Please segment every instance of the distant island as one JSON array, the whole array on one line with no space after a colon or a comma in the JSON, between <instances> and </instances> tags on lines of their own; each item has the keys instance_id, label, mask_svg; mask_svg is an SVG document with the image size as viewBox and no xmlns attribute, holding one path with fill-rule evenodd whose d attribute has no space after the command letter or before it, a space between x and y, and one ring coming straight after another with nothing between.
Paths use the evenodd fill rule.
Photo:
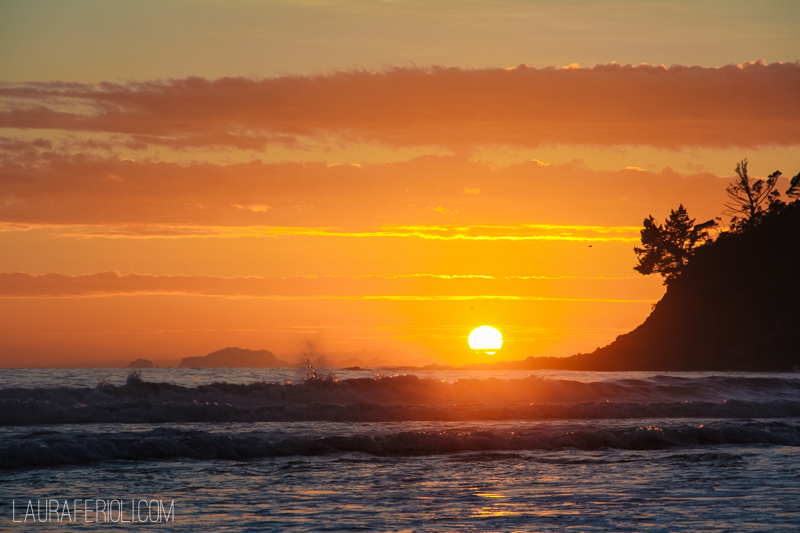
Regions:
<instances>
[{"instance_id":1,"label":"distant island","mask_svg":"<svg viewBox=\"0 0 800 533\"><path fill-rule=\"evenodd\" d=\"M134 361L133 361L126 366L129 368L153 368L156 366L151 360L140 358Z\"/></svg>"},{"instance_id":2,"label":"distant island","mask_svg":"<svg viewBox=\"0 0 800 533\"><path fill-rule=\"evenodd\" d=\"M265 350L252 350L233 347L229 347L214 352L204 356L196 356L183 358L178 367L201 368L248 367L265 368L290 367L294 365L279 359L272 352Z\"/></svg>"}]
</instances>

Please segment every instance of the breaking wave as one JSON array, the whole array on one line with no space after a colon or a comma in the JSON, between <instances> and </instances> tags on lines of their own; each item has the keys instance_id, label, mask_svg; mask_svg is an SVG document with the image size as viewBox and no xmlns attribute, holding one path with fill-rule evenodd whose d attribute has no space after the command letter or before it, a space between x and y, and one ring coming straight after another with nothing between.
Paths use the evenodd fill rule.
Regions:
<instances>
[{"instance_id":1,"label":"breaking wave","mask_svg":"<svg viewBox=\"0 0 800 533\"><path fill-rule=\"evenodd\" d=\"M769 421L739 423L718 421L703 425L678 425L666 427L628 425L606 426L597 423L572 431L550 426L526 427L521 430L482 428L388 432L375 434L358 434L343 436L294 436L259 434L251 432L211 432L167 427L141 432L86 433L82 432L35 431L4 440L0 447L0 467L22 467L69 464L109 460L154 460L176 458L243 460L253 458L296 456L312 456L340 453L363 453L378 456L404 456L474 452L498 452L570 449L585 450L617 449L626 450L652 450L688 446L706 446L728 444L800 445L800 422L795 422Z\"/></svg>"},{"instance_id":2,"label":"breaking wave","mask_svg":"<svg viewBox=\"0 0 800 533\"><path fill-rule=\"evenodd\" d=\"M10 426L43 424L209 422L308 421L348 421L363 422L429 420L449 421L468 420L509 420L665 418L775 418L800 417L800 380L795 377L734 377L718 376L685 378L668 376L588 382L530 377L523 379L462 379L452 383L409 375L339 380L309 380L295 384L260 382L245 384L215 383L193 387L146 382L133 374L124 385L101 383L93 388L52 387L0 389L0 425Z\"/></svg>"}]
</instances>

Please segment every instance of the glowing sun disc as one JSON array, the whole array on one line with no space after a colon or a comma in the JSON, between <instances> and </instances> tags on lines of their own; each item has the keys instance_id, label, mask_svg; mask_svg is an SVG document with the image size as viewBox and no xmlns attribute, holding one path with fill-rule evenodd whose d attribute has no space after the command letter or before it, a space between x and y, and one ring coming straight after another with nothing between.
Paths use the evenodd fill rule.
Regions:
<instances>
[{"instance_id":1,"label":"glowing sun disc","mask_svg":"<svg viewBox=\"0 0 800 533\"><path fill-rule=\"evenodd\" d=\"M471 349L475 350L484 351L488 354L492 354L502 346L503 342L502 334L496 329L487 325L483 325L473 330L469 335L468 342Z\"/></svg>"}]
</instances>

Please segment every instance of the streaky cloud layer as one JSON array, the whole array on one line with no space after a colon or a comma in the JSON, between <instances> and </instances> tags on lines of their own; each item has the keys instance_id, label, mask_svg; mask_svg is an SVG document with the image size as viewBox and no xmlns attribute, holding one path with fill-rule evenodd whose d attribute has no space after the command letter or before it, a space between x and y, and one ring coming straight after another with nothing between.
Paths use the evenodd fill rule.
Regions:
<instances>
[{"instance_id":1,"label":"streaky cloud layer","mask_svg":"<svg viewBox=\"0 0 800 533\"><path fill-rule=\"evenodd\" d=\"M335 276L251 277L175 276L109 272L75 276L54 273L39 275L18 272L14 273L0 273L0 298L86 297L153 294L170 295L240 297L279 299L352 299L379 300L483 300L488 299L636 303L652 301L658 297L644 278L560 278L504 276L500 277L477 275L445 275L423 274L396 276Z\"/></svg>"},{"instance_id":2,"label":"streaky cloud layer","mask_svg":"<svg viewBox=\"0 0 800 533\"><path fill-rule=\"evenodd\" d=\"M164 238L190 238L297 237L388 238L417 238L429 240L484 241L562 241L585 242L638 242L638 227L543 225L522 224L514 226L492 226L488 225L466 226L443 225L429 226L386 226L367 231L346 231L341 229L318 227L260 226L189 226L167 225L153 226L133 225L105 226L1 224L0 232L23 231L38 229L47 231L50 235L75 238L130 238L141 239Z\"/></svg>"},{"instance_id":3,"label":"streaky cloud layer","mask_svg":"<svg viewBox=\"0 0 800 533\"><path fill-rule=\"evenodd\" d=\"M7 83L0 87L0 96L7 100L0 115L0 127L52 129L73 132L103 132L121 134L130 148L157 145L178 149L194 147L226 147L257 150L276 144L300 148L303 138L335 138L347 141L372 141L393 146L425 145L464 149L496 144L532 147L560 143L592 145L642 145L673 148L688 146L724 148L731 147L788 146L800 144L800 62L776 63L753 62L715 68L701 67L606 64L591 68L537 69L522 65L514 69L392 68L381 71L338 71L329 75L207 79L198 77L140 82L87 84L56 82Z\"/></svg>"},{"instance_id":4,"label":"streaky cloud layer","mask_svg":"<svg viewBox=\"0 0 800 533\"><path fill-rule=\"evenodd\" d=\"M26 142L11 138L0 138L0 223L9 224L6 230L28 224L127 226L115 234L187 235L236 234L235 230L215 231L208 227L285 228L285 232L345 231L415 234L429 238L474 238L502 234L489 226L515 227L509 236L575 234L571 229L593 231L598 238L618 238L621 225L629 238L632 226L657 207L659 218L681 202L689 202L692 213L704 218L716 215L727 181L710 173L683 175L668 168L658 173L636 169L595 172L579 161L551 166L533 160L501 167L459 156L425 156L403 162L331 166L321 163L263 163L217 164L198 162L182 164L86 154L65 154L43 139ZM471 227L470 231L455 232L456 227Z\"/></svg>"}]
</instances>

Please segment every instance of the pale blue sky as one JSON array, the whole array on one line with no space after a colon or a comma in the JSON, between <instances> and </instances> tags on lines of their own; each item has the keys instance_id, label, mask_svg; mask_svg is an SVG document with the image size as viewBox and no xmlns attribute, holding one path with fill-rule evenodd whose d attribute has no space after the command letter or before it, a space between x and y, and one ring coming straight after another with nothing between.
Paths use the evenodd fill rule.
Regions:
<instances>
[{"instance_id":1,"label":"pale blue sky","mask_svg":"<svg viewBox=\"0 0 800 533\"><path fill-rule=\"evenodd\" d=\"M714 66L763 59L768 62L800 60L800 3L796 1L689 1L667 2L627 1L437 1L286 1L278 2L195 0L70 0L4 0L0 7L0 80L118 81L175 77L242 75L269 76L355 68L379 69L388 65L441 65L467 67L512 66L525 63L538 67L617 62Z\"/></svg>"}]
</instances>

